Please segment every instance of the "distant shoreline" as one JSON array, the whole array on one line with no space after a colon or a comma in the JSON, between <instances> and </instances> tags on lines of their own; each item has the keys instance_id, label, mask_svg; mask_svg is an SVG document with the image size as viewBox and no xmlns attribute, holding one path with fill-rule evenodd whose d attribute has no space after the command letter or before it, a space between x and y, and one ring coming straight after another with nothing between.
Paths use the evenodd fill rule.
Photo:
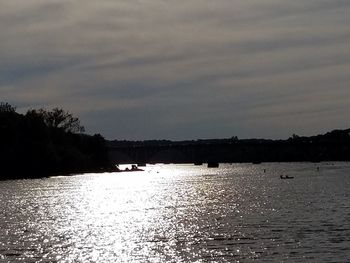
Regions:
<instances>
[{"instance_id":1,"label":"distant shoreline","mask_svg":"<svg viewBox=\"0 0 350 263\"><path fill-rule=\"evenodd\" d=\"M116 164L177 163L211 163L214 168L217 163L251 163L258 164L264 162L293 162L350 161L350 129L344 130L335 130L325 134L307 137L295 135L286 140L248 139L239 139L235 136L228 139L196 140L180 141L175 142L166 140L138 141L107 141L99 134L92 135L84 134L84 129L79 120L70 113L60 108L31 110L24 114L17 113L16 108L7 103L0 103L0 158L1 162L0 173L0 180L31 178L41 178L56 175L64 175L68 176L72 174L110 172L117 171Z\"/></svg>"},{"instance_id":2,"label":"distant shoreline","mask_svg":"<svg viewBox=\"0 0 350 263\"><path fill-rule=\"evenodd\" d=\"M108 141L108 147L109 157L112 163L206 163L210 162L229 163L250 163L273 162L313 162L317 163L323 161L350 161L350 129L345 130L335 130L322 135L312 136L308 137L293 135L290 139L284 140L248 139L240 140L236 137L229 139L195 140L189 141L178 141L176 142L164 140L142 141Z\"/></svg>"}]
</instances>

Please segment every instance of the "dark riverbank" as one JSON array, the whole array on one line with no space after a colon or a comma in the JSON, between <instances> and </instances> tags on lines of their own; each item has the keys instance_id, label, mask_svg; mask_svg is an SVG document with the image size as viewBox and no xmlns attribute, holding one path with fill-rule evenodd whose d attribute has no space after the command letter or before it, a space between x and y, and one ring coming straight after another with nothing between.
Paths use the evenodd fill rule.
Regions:
<instances>
[{"instance_id":1,"label":"dark riverbank","mask_svg":"<svg viewBox=\"0 0 350 263\"><path fill-rule=\"evenodd\" d=\"M0 172L0 180L9 179L32 178L37 178L55 175L65 175L76 173L91 172L109 170L111 166L108 159L108 153L105 140L101 135L97 134L92 136L83 133L84 127L80 125L79 120L66 111L59 109L54 109L50 111L41 110L31 110L24 114L17 113L15 108L3 102L0 106L0 157L1 161Z\"/></svg>"}]
</instances>

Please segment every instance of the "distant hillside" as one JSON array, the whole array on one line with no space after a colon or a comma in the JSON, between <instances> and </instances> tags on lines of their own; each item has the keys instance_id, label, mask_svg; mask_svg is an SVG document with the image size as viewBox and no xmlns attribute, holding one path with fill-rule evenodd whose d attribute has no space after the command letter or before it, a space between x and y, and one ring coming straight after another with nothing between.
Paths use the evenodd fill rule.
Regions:
<instances>
[{"instance_id":1,"label":"distant hillside","mask_svg":"<svg viewBox=\"0 0 350 263\"><path fill-rule=\"evenodd\" d=\"M134 162L137 163L150 163L163 162L178 163L209 162L213 161L218 162L283 162L310 161L314 162L325 161L350 161L350 129L344 130L335 130L325 134L307 137L295 135L286 140L246 139L241 140L236 137L225 139L193 140L189 141L153 140L149 141L109 141L108 143L111 160L118 163Z\"/></svg>"}]
</instances>

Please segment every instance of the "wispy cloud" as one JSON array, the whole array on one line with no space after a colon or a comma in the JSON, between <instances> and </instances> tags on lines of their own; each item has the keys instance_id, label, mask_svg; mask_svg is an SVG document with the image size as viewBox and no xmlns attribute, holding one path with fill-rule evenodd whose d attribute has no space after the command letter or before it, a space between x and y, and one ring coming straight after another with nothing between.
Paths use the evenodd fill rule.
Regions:
<instances>
[{"instance_id":1,"label":"wispy cloud","mask_svg":"<svg viewBox=\"0 0 350 263\"><path fill-rule=\"evenodd\" d=\"M147 138L165 138L176 139L232 136L247 137L258 136L284 138L293 133L308 134L323 132L329 129L348 127L347 114L350 109L347 99L350 94L350 53L348 48L350 37L350 2L346 0L312 0L306 1L246 0L191 0L182 3L162 0L115 1L69 0L10 0L0 0L0 98L15 104L23 111L30 107L48 107L61 106L78 114L89 132L99 132L110 138L142 139Z\"/></svg>"}]
</instances>

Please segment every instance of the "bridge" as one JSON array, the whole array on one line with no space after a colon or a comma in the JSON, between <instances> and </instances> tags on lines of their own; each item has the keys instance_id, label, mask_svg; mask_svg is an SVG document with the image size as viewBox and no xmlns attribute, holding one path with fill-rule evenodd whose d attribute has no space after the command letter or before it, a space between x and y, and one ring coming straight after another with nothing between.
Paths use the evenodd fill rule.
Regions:
<instances>
[{"instance_id":1,"label":"bridge","mask_svg":"<svg viewBox=\"0 0 350 263\"><path fill-rule=\"evenodd\" d=\"M214 143L192 143L184 144L172 143L160 145L142 145L144 144L135 145L131 144L114 146L109 146L109 157L111 161L116 164L141 163L204 163L211 162L224 163L247 162L259 163L260 162L271 162L330 161L343 161L350 160L350 143L345 144L341 142L337 143L329 142L313 143L309 141L295 142L283 141L250 140L249 141Z\"/></svg>"},{"instance_id":2,"label":"bridge","mask_svg":"<svg viewBox=\"0 0 350 263\"><path fill-rule=\"evenodd\" d=\"M244 145L225 143L219 144L187 144L151 145L153 146L145 145L123 146L113 147L109 147L109 157L112 162L120 164L137 163L196 163L219 162L249 162L259 160L261 159L261 146L253 145Z\"/></svg>"},{"instance_id":3,"label":"bridge","mask_svg":"<svg viewBox=\"0 0 350 263\"><path fill-rule=\"evenodd\" d=\"M201 155L198 147L193 146L171 145L166 145L164 146L135 146L113 147L109 147L109 157L112 162L120 164L135 163L189 163L199 161Z\"/></svg>"}]
</instances>

